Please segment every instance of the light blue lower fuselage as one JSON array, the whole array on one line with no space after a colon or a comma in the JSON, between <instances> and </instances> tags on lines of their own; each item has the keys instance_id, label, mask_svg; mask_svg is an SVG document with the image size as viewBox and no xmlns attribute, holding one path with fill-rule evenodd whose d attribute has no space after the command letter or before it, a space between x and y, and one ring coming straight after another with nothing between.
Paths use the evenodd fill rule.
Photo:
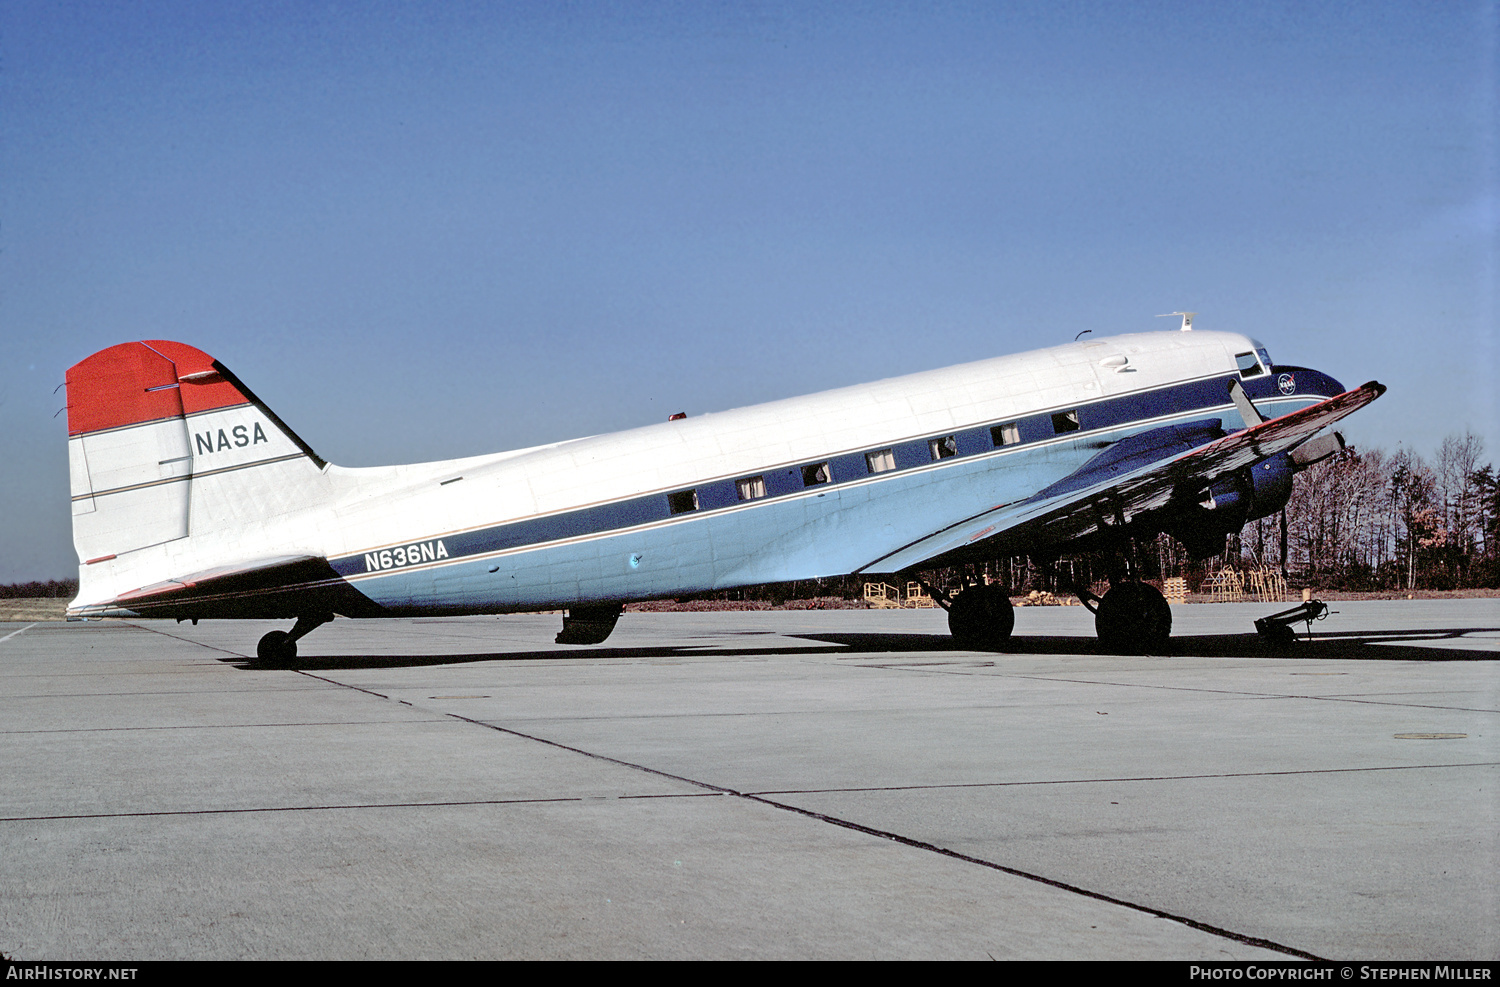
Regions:
<instances>
[{"instance_id":1,"label":"light blue lower fuselage","mask_svg":"<svg viewBox=\"0 0 1500 987\"><path fill-rule=\"evenodd\" d=\"M372 570L379 563L362 553L333 560L334 567L363 594L393 614L503 612L561 608L581 603L649 599L763 583L836 576L862 570L883 554L995 506L1023 500L1076 470L1106 446L1143 430L1217 417L1229 431L1244 426L1232 404L1171 407L1168 388L1146 417L1044 439L961 454L902 469L843 479L789 493L629 523L641 506L636 500L620 502L620 517L610 518L610 505L593 508L589 531L571 533L563 523L560 538L539 534L523 545L502 537L508 526L414 539L413 545L442 542L443 558L432 564ZM1326 386L1289 396L1271 395L1258 386L1257 405L1269 418L1291 413L1340 390L1330 379ZM959 432L982 433L989 422Z\"/></svg>"}]
</instances>

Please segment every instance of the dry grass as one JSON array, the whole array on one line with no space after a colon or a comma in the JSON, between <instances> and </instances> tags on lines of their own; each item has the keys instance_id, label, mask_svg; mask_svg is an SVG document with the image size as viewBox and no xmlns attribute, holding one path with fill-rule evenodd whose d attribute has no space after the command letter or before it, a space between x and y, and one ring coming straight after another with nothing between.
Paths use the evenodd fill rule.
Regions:
<instances>
[{"instance_id":1,"label":"dry grass","mask_svg":"<svg viewBox=\"0 0 1500 987\"><path fill-rule=\"evenodd\" d=\"M65 619L67 605L69 601L65 598L37 597L39 598L22 598L0 599L0 621L17 622L60 621Z\"/></svg>"}]
</instances>

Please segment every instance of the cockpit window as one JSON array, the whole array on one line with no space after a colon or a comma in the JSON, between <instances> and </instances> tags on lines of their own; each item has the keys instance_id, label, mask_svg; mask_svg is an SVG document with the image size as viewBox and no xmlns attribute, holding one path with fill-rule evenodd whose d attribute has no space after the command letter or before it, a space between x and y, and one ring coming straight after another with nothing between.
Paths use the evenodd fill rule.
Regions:
<instances>
[{"instance_id":1,"label":"cockpit window","mask_svg":"<svg viewBox=\"0 0 1500 987\"><path fill-rule=\"evenodd\" d=\"M1264 348L1258 348L1256 351L1260 359L1262 366L1269 372L1274 365L1266 349Z\"/></svg>"},{"instance_id":2,"label":"cockpit window","mask_svg":"<svg viewBox=\"0 0 1500 987\"><path fill-rule=\"evenodd\" d=\"M1246 379L1259 376L1266 372L1259 362L1254 352L1236 354L1238 369L1241 377Z\"/></svg>"}]
</instances>

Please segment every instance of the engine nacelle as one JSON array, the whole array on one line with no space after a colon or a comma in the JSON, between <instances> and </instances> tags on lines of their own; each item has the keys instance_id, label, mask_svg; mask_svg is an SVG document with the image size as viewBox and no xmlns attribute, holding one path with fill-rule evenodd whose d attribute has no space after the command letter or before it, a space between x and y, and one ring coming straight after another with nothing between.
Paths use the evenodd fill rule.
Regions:
<instances>
[{"instance_id":1,"label":"engine nacelle","mask_svg":"<svg viewBox=\"0 0 1500 987\"><path fill-rule=\"evenodd\" d=\"M1239 514L1239 520L1235 527L1227 530L1236 530L1246 522L1268 516L1281 510L1288 502L1292 491L1293 479L1297 470L1290 453L1282 453L1255 464L1210 488L1208 497L1202 505L1205 509Z\"/></svg>"},{"instance_id":2,"label":"engine nacelle","mask_svg":"<svg viewBox=\"0 0 1500 987\"><path fill-rule=\"evenodd\" d=\"M1237 532L1249 521L1269 516L1284 508L1290 497L1298 466L1291 453L1284 452L1261 461L1214 484L1201 503L1185 508L1166 530L1184 544L1194 558L1204 558L1222 552L1226 535Z\"/></svg>"}]
</instances>

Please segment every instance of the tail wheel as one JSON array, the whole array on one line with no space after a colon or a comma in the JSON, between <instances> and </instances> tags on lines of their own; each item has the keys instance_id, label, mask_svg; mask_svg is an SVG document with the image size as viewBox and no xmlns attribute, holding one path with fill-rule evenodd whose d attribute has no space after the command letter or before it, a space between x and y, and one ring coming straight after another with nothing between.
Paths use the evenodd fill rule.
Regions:
<instances>
[{"instance_id":1,"label":"tail wheel","mask_svg":"<svg viewBox=\"0 0 1500 987\"><path fill-rule=\"evenodd\" d=\"M1140 582L1122 582L1111 588L1100 601L1096 613L1096 628L1101 648L1108 652L1128 654L1150 654L1164 651L1170 636L1172 620L1170 608L1162 594L1153 587Z\"/></svg>"},{"instance_id":2,"label":"tail wheel","mask_svg":"<svg viewBox=\"0 0 1500 987\"><path fill-rule=\"evenodd\" d=\"M257 646L257 658L263 662L281 662L294 660L297 654L296 642L287 632L279 631L271 631L261 638Z\"/></svg>"},{"instance_id":3,"label":"tail wheel","mask_svg":"<svg viewBox=\"0 0 1500 987\"><path fill-rule=\"evenodd\" d=\"M948 620L950 631L957 642L966 646L982 650L1001 650L1010 637L1014 626L1014 611L1007 591L1003 587L995 585L975 585L962 590L953 600L948 609Z\"/></svg>"}]
</instances>

